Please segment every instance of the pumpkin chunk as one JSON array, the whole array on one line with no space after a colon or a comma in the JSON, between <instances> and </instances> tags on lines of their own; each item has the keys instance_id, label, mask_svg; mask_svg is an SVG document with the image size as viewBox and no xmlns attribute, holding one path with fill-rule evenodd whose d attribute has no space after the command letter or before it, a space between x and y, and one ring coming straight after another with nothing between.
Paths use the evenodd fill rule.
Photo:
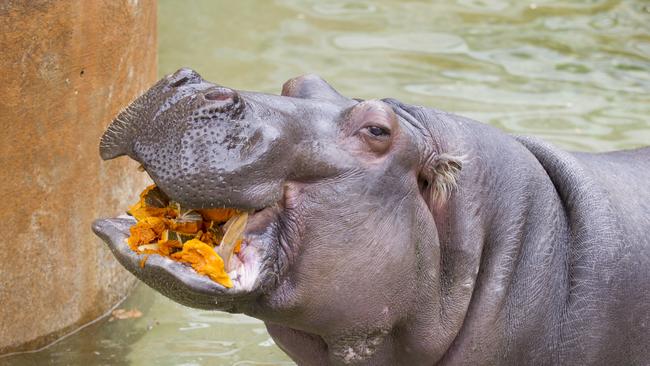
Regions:
<instances>
[{"instance_id":1,"label":"pumpkin chunk","mask_svg":"<svg viewBox=\"0 0 650 366\"><path fill-rule=\"evenodd\" d=\"M184 244L182 251L174 253L171 257L180 261L190 263L197 272L208 275L211 279L229 288L233 287L232 281L226 272L223 260L214 250L211 246L197 239L192 239Z\"/></svg>"},{"instance_id":2,"label":"pumpkin chunk","mask_svg":"<svg viewBox=\"0 0 650 366\"><path fill-rule=\"evenodd\" d=\"M197 211L207 220L212 221L220 224L226 222L235 215L240 214L238 210L230 208L215 208L211 209L201 209Z\"/></svg>"}]
</instances>

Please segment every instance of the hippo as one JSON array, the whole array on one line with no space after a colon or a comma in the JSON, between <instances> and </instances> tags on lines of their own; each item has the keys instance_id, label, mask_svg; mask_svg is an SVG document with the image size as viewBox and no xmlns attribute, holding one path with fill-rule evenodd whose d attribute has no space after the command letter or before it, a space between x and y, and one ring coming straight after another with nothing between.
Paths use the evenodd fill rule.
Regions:
<instances>
[{"instance_id":1,"label":"hippo","mask_svg":"<svg viewBox=\"0 0 650 366\"><path fill-rule=\"evenodd\" d=\"M120 263L147 285L175 301L190 307L246 314L263 321L275 343L299 365L647 365L650 359L650 148L602 153L565 152L535 137L514 136L468 118L391 99L364 100L345 97L315 74L287 80L280 95L240 91L208 82L192 69L181 69L159 81L117 116L101 138L100 155L104 160L126 155L140 164L164 194L184 206L194 208L230 207L250 212L241 251L231 257L233 288L226 288L185 265L154 254L141 267L141 255L131 251L125 241L134 220L128 217L100 219L93 223L93 231L106 242Z\"/></svg>"}]
</instances>

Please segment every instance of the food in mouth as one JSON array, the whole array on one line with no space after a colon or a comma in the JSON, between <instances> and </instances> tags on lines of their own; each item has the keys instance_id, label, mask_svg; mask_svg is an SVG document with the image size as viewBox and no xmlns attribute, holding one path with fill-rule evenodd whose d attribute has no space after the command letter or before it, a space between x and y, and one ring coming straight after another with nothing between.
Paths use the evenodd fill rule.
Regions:
<instances>
[{"instance_id":1,"label":"food in mouth","mask_svg":"<svg viewBox=\"0 0 650 366\"><path fill-rule=\"evenodd\" d=\"M233 288L233 282L228 274L231 255L240 251L244 231L248 218L248 213L231 208L188 209L182 207L179 203L172 201L155 185L151 185L141 193L139 201L128 209L127 213L135 218L136 222L130 229L130 235L126 242L133 251L145 255L140 264L144 268L148 254L157 254L179 262L189 264L198 273L206 275L214 281L228 288Z\"/></svg>"}]
</instances>

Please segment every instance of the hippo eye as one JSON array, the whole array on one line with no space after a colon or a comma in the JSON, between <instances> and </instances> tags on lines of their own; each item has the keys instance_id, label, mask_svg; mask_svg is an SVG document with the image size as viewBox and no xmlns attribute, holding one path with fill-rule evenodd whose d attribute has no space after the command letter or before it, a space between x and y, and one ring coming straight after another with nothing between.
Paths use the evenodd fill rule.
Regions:
<instances>
[{"instance_id":1,"label":"hippo eye","mask_svg":"<svg viewBox=\"0 0 650 366\"><path fill-rule=\"evenodd\" d=\"M378 137L388 136L390 135L390 131L385 128L377 126L368 126L367 129L368 133L373 136Z\"/></svg>"}]
</instances>

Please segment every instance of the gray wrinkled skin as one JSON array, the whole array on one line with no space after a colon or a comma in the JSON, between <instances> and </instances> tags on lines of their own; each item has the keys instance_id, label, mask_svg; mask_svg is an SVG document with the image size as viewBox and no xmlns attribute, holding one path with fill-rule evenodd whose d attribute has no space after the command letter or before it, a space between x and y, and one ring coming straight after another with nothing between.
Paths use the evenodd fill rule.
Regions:
<instances>
[{"instance_id":1,"label":"gray wrinkled skin","mask_svg":"<svg viewBox=\"0 0 650 366\"><path fill-rule=\"evenodd\" d=\"M153 255L142 269L138 264L141 256L132 252L125 243L131 218L96 220L93 229L108 245L121 263L144 282L177 302L193 307L241 312L263 320L278 345L300 365L643 365L650 360L650 149L594 154L564 152L535 138L509 136L493 128L462 117L393 100L359 101L341 96L317 76L305 76L287 81L281 96L235 91L206 82L192 70L182 69L158 82L115 120L102 139L100 151L105 160L125 154L141 163L156 183L169 196L187 207L233 207L256 210L246 230L252 255L242 260L260 271L250 286L226 289L185 266Z\"/></svg>"}]
</instances>

